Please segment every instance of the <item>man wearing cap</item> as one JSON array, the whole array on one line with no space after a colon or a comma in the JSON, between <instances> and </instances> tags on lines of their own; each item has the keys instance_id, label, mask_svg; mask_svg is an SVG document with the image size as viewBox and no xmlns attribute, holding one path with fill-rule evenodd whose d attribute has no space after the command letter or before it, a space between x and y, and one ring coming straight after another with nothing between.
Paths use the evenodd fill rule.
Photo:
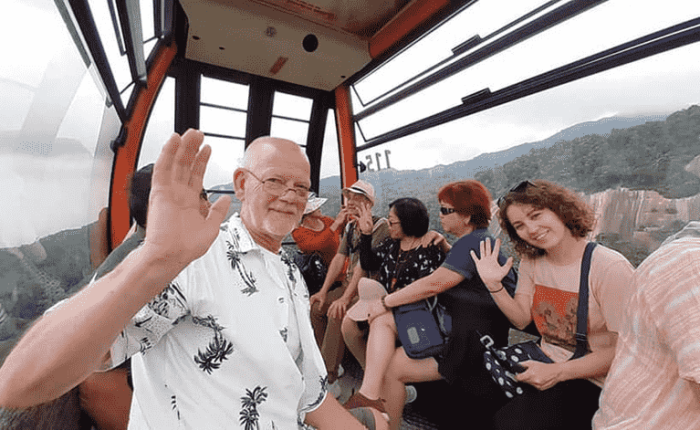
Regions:
<instances>
[{"instance_id":1,"label":"man wearing cap","mask_svg":"<svg viewBox=\"0 0 700 430\"><path fill-rule=\"evenodd\" d=\"M371 210L375 202L375 194L373 186L365 181L359 180L349 187L343 188L343 196L346 204L337 218L347 221L345 231L337 252L329 267L327 275L321 290L310 298L312 308L311 321L328 318L327 325L323 341L321 345L321 352L324 359L329 376L329 383L333 383L337 379L339 366L343 356L345 343L341 331L341 324L344 316L351 303L356 299L358 282L362 277L367 275L359 263L359 244L362 234L357 226L361 208L365 207ZM375 247L389 237L389 227L386 219L373 216L372 246ZM343 270L346 260L348 260L346 277L342 286L331 291L331 287ZM357 336L362 336L361 332L357 331ZM353 345L349 345L354 355Z\"/></svg>"},{"instance_id":2,"label":"man wearing cap","mask_svg":"<svg viewBox=\"0 0 700 430\"><path fill-rule=\"evenodd\" d=\"M362 425L331 396L327 396L325 366L315 342L309 318L308 292L297 268L281 249L282 240L301 219L309 192L310 165L300 146L288 140L265 137L252 142L246 151L243 166L235 170L233 180L237 198L241 201L241 213L222 225L230 200L225 196L217 200L204 217L200 211L199 197L211 147L201 147L204 134L190 129L181 137L174 133L164 147L154 168L145 242L112 271L91 284L51 312L45 315L25 334L0 369L0 407L23 408L58 398L98 369L113 366L132 355L134 392L129 421L129 429L228 429L232 427L294 429L308 424L320 429L363 429Z\"/></svg>"}]
</instances>

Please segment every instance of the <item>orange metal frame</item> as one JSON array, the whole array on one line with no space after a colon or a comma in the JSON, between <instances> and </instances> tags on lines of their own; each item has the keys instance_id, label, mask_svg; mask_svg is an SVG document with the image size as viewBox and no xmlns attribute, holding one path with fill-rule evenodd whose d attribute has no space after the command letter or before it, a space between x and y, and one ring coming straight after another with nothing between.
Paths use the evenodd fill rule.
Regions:
<instances>
[{"instance_id":1,"label":"orange metal frame","mask_svg":"<svg viewBox=\"0 0 700 430\"><path fill-rule=\"evenodd\" d=\"M335 109L340 161L341 165L341 186L345 187L354 183L358 178L357 170L355 164L355 150L356 152L355 138L349 90L347 86L341 85L335 89L336 105Z\"/></svg>"},{"instance_id":2,"label":"orange metal frame","mask_svg":"<svg viewBox=\"0 0 700 430\"><path fill-rule=\"evenodd\" d=\"M369 43L369 53L372 58L376 58L385 52L395 44L405 38L408 34L445 7L449 5L450 0L424 0L411 3L398 15L378 32L374 36Z\"/></svg>"},{"instance_id":3,"label":"orange metal frame","mask_svg":"<svg viewBox=\"0 0 700 430\"><path fill-rule=\"evenodd\" d=\"M145 127L159 90L166 77L168 70L177 52L177 47L174 42L167 46L161 47L157 54L148 73L147 87L140 89L135 102L132 114L123 126L127 133L125 145L116 150L112 174L112 185L110 195L110 217L111 245L112 249L119 245L127 234L130 227L130 212L128 204L128 188L131 177L135 169L137 157L141 145Z\"/></svg>"}]
</instances>

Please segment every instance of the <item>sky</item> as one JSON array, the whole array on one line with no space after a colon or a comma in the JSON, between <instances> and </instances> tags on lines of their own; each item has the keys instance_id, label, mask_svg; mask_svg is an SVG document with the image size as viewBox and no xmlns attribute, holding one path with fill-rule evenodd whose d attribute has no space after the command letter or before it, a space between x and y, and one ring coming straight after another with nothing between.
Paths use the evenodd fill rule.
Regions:
<instances>
[{"instance_id":1,"label":"sky","mask_svg":"<svg viewBox=\"0 0 700 430\"><path fill-rule=\"evenodd\" d=\"M110 123L104 134L118 126L110 110L104 108L104 93L94 69L85 69L52 3L44 0L3 0L0 22L0 75L0 140L0 248L13 244L26 243L60 229L78 227L94 220L103 205L108 182L92 162L102 123ZM541 140L575 124L616 115L627 116L672 112L700 102L700 42L578 81L577 81L359 153L358 160L386 167L387 152L392 169L419 169L470 159L482 153L506 149L519 144ZM362 122L363 132L371 136L462 103L460 98L486 87L493 91L558 66L678 22L700 16L700 2L685 0L611 0L547 33L523 42L506 54L473 67ZM433 33L428 39L356 86L366 101L386 90L390 84L400 82L449 56L452 48L477 33L483 37L544 0L478 0L469 12ZM205 182L206 187L230 181L233 168L231 160L238 160L243 151L207 137L215 152ZM145 140L157 143L142 150L142 165L155 159L160 146L173 131L171 108L163 118L154 112ZM321 177L338 176L336 131L327 128ZM157 103L174 103L172 83L167 83ZM273 133L297 138L300 131L274 125ZM27 147L17 146L30 133L35 141ZM499 16L499 20L489 21L482 16ZM60 95L75 94L73 98Z\"/></svg>"}]
</instances>

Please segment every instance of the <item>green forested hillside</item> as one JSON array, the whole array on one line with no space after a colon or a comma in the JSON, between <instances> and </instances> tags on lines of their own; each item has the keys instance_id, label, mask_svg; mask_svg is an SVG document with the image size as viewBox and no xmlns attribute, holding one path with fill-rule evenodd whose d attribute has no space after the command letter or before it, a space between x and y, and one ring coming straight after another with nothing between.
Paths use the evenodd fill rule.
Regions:
<instances>
[{"instance_id":1,"label":"green forested hillside","mask_svg":"<svg viewBox=\"0 0 700 430\"><path fill-rule=\"evenodd\" d=\"M608 135L590 135L559 143L548 148L534 149L527 154L503 165L477 173L474 177L486 185L497 197L522 180L535 178L548 179L582 192L592 193L618 187L653 190L668 198L681 198L697 194L700 190L700 178L684 170L685 166L700 154L700 106L693 106L669 116L665 121L650 122L623 130L614 130Z\"/></svg>"}]
</instances>

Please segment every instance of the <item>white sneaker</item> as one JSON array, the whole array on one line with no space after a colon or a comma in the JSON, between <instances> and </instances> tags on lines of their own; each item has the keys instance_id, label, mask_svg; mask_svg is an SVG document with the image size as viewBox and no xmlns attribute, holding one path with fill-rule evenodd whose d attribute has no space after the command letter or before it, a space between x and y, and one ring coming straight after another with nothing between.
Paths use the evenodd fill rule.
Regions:
<instances>
[{"instance_id":1,"label":"white sneaker","mask_svg":"<svg viewBox=\"0 0 700 430\"><path fill-rule=\"evenodd\" d=\"M417 392L416 388L412 385L406 385L405 387L406 395L405 404L409 404L413 402L417 399Z\"/></svg>"}]
</instances>

